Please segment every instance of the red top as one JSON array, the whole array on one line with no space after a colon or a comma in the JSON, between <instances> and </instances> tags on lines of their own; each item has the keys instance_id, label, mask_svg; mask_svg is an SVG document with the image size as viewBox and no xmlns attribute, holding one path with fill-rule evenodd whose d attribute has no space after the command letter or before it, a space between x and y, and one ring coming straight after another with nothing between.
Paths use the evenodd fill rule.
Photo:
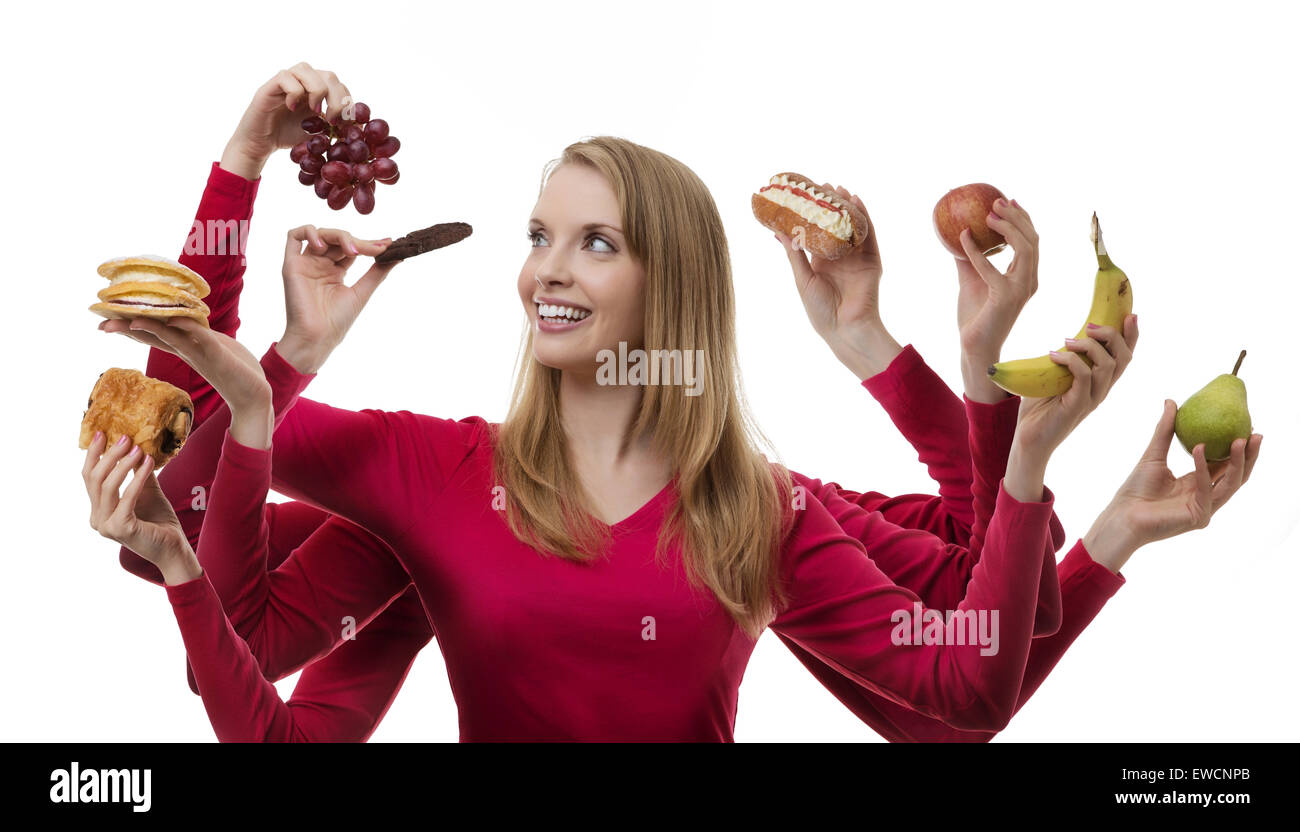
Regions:
<instances>
[{"instance_id":1,"label":"red top","mask_svg":"<svg viewBox=\"0 0 1300 832\"><path fill-rule=\"evenodd\" d=\"M980 534L972 542L973 554L951 545L943 556L906 560L907 547L885 544L903 530L881 535L883 517L964 543L971 523L970 451L960 439L966 420L961 404L909 346L888 370L864 383L916 447L940 486L940 496L856 494L795 475L853 535L872 541L872 558L886 573L939 608L955 608L978 554ZM336 581L313 584L313 605L294 607L291 594L282 598L274 588L290 580L307 580L310 564L382 569L383 557L363 559L383 544L345 521L334 518L308 537L324 515L299 502L267 505L265 560L210 557L206 544L199 552L207 573L218 586L240 633L248 637L269 678L280 678L339 642L335 632L340 613L372 608L373 600L319 592L325 586L351 587L333 567L320 570ZM398 609L415 598L409 590L365 627L363 641L347 642L306 668L289 705L264 701L274 718L252 720L266 731L238 722L228 736L214 717L221 738L298 739L365 739L387 707L415 653L431 634L419 610ZM1079 543L1060 567L1065 590L1066 624L1054 637L1035 641L1020 699L1023 703L1077 635L1124 580L1091 561ZM839 698L889 739L987 739L991 734L958 731L869 692L826 666L783 634L782 639ZM976 479L977 486L1000 479L1019 401L1013 398L996 405L971 404L971 448L976 450L977 470L997 474ZM197 426L184 453L159 475L166 492L169 475L183 473L183 461L207 460L195 467L198 477L172 477L173 481L210 480L229 412L218 406L209 432ZM227 264L189 264L212 282L213 328L234 334L241 264L222 273ZM227 204L207 212L209 216L234 218L242 207L251 212L251 198L240 202L240 182L246 195L257 187L214 166L199 214L221 202L214 195L234 194ZM184 365L166 353L151 351L150 374L183 385L188 375L196 380L190 392L212 390ZM205 514L192 508L189 487L172 498L183 520ZM125 549L123 565L156 581L156 570ZM1053 632L1055 625L1049 601L1041 598L1037 632ZM260 515L251 505L241 512L223 506L219 515L251 521ZM266 566L278 567L292 547L305 538L307 544L267 579ZM1052 517L1053 548L1064 542L1064 533ZM991 466L979 465L983 446L991 447ZM991 436L1000 441L979 443L978 436ZM209 396L194 395L200 409ZM290 637L293 623L305 625ZM213 490L214 503L225 491ZM332 562L312 555L333 555Z\"/></svg>"},{"instance_id":2,"label":"red top","mask_svg":"<svg viewBox=\"0 0 1300 832\"><path fill-rule=\"evenodd\" d=\"M676 556L664 571L652 559L663 509L675 496L671 483L628 518L613 525L609 557L587 565L541 555L512 536L500 512L493 511L492 432L482 419L447 420L401 411L350 411L299 398L275 434L275 488L351 520L387 542L419 591L442 648L459 710L462 739L638 739L731 740L739 682L754 642L742 633L709 591L688 586ZM1047 488L1042 502L1019 502L999 485L995 511L960 608L998 612L999 650L985 656L979 644L891 644L895 610L913 610L919 597L893 583L816 499L794 514L794 527L782 548L780 572L792 599L770 627L867 689L959 728L994 731L1004 726L1016 708L1029 647L1053 499ZM252 687L281 704L249 662L241 672L219 662L215 636L227 628L217 596L205 577L168 588L209 713L237 723L250 713ZM224 490L257 512L270 482L271 452L240 448L227 438L232 464L219 467L212 501ZM234 559L249 542L233 504L207 518L199 548L217 546L216 557ZM291 389L304 379L271 348L272 388ZM922 558L944 557L946 543L921 537L900 544ZM384 572L359 575L365 586L386 591Z\"/></svg>"}]
</instances>

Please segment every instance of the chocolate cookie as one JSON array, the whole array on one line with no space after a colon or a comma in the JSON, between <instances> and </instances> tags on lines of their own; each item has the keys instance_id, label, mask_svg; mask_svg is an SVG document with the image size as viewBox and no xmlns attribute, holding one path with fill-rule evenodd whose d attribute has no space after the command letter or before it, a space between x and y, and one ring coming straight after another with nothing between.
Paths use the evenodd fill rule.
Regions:
<instances>
[{"instance_id":1,"label":"chocolate cookie","mask_svg":"<svg viewBox=\"0 0 1300 832\"><path fill-rule=\"evenodd\" d=\"M411 233L394 241L374 259L377 264L385 264L399 261L461 241L472 234L472 227L466 222L450 222L437 224Z\"/></svg>"}]
</instances>

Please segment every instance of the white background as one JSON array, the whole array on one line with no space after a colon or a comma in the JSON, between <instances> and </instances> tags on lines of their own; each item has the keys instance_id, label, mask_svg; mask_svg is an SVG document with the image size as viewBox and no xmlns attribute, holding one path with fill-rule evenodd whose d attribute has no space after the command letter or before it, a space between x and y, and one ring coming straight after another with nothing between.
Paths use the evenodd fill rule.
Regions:
<instances>
[{"instance_id":1,"label":"white background","mask_svg":"<svg viewBox=\"0 0 1300 832\"><path fill-rule=\"evenodd\" d=\"M91 531L75 439L88 390L107 366L145 367L145 347L95 330L99 261L137 252L178 255L207 175L257 86L300 59L334 71L402 138L400 184L380 189L374 214L334 213L300 184L285 153L267 165L254 218L239 338L258 356L283 328L279 267L285 229L309 221L379 238L449 219L473 222L472 239L396 270L312 388L312 397L346 407L404 408L442 416L503 417L523 318L514 283L528 246L524 233L544 163L585 135L616 134L679 157L708 183L725 219L734 265L744 379L755 414L787 464L808 474L890 494L935 488L883 412L810 330L780 247L749 213L749 193L781 169L847 185L867 202L884 251L883 319L959 392L955 270L929 225L934 200L959 183L989 180L1030 210L1042 239L1040 283L1003 356L1039 355L1076 331L1086 313L1095 265L1088 241L1089 214L1098 211L1112 255L1132 278L1142 334L1135 362L1109 398L1058 451L1048 474L1071 545L1083 533L1145 448L1166 396L1181 402L1249 350L1243 371L1255 426L1267 438L1252 481L1207 529L1140 550L1124 571L1127 581L1000 740L1300 739L1293 604L1298 580L1295 353L1297 202L1294 11L1282 4L824 4L592 3L347 5L308 4L24 6L0 60L12 109L4 132L7 299L11 306L6 364L3 603L6 635L0 739L212 740L202 703L185 686L182 643L164 591L121 570L115 546ZM768 633L756 648L740 693L737 740L877 740ZM455 740L458 726L440 654L429 645L374 740ZM1191 468L1177 441L1169 457L1176 474Z\"/></svg>"}]
</instances>

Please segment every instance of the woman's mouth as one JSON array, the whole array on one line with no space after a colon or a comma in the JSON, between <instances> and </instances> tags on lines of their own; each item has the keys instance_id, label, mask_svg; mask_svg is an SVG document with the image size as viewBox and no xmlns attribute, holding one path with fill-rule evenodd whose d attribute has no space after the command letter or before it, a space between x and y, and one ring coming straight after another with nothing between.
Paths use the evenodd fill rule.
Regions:
<instances>
[{"instance_id":1,"label":"woman's mouth","mask_svg":"<svg viewBox=\"0 0 1300 832\"><path fill-rule=\"evenodd\" d=\"M544 332L553 333L569 331L579 326L592 315L591 310L575 306L537 302L537 313L538 329Z\"/></svg>"}]
</instances>

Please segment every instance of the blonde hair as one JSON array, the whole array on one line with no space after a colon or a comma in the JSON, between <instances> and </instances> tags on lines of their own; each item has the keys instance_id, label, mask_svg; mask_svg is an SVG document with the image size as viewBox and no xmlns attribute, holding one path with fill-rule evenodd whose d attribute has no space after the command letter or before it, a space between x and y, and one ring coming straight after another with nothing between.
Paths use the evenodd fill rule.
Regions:
<instances>
[{"instance_id":1,"label":"blonde hair","mask_svg":"<svg viewBox=\"0 0 1300 832\"><path fill-rule=\"evenodd\" d=\"M665 516L655 555L660 564L670 542L679 541L687 574L694 584L707 586L742 629L756 639L784 599L778 579L779 551L791 524L791 483L788 471L767 461L758 450L761 434L745 409L736 358L734 297L728 248L720 214L706 186L688 167L668 155L616 137L601 136L574 143L544 169L541 188L560 164L587 165L603 174L615 193L629 250L645 269L645 350L703 351L703 395L687 396L682 385L647 385L627 440L647 436L653 449L670 459L679 498ZM580 562L600 556L608 542L608 527L596 518L569 458L560 414L560 370L542 365L533 355L531 331L525 342L509 413L495 434L494 463L497 480L505 488L508 526L518 539L544 552Z\"/></svg>"}]
</instances>

